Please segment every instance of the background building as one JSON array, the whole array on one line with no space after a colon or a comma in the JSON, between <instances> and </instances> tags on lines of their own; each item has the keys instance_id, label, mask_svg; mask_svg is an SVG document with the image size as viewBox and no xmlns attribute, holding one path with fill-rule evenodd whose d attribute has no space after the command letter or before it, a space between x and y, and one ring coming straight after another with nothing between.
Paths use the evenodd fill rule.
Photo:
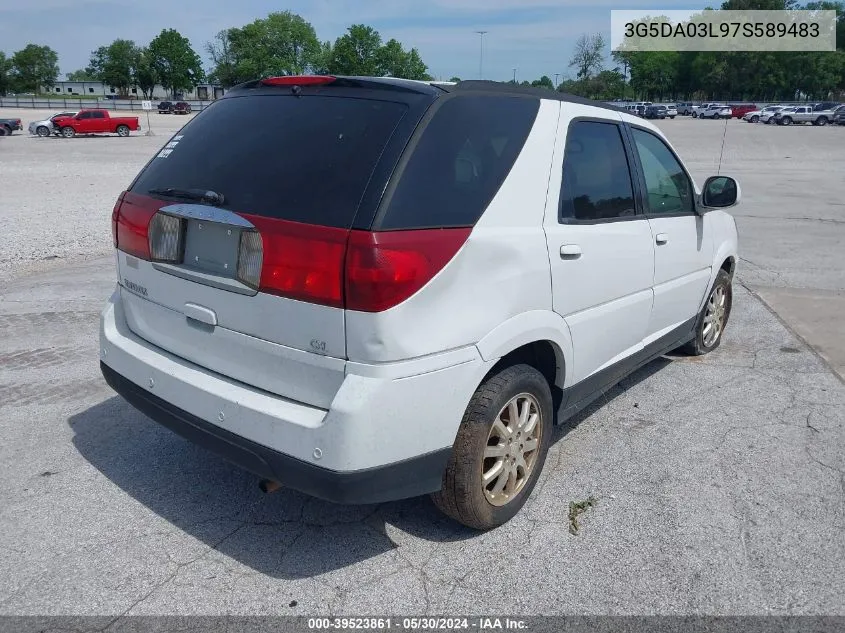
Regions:
<instances>
[{"instance_id":1,"label":"background building","mask_svg":"<svg viewBox=\"0 0 845 633\"><path fill-rule=\"evenodd\" d=\"M118 90L101 82L91 81L60 81L55 83L52 88L42 88L42 94L58 97L79 97L83 96L113 98L118 96ZM179 92L176 98L188 100L212 100L218 98L224 94L223 86L205 83L195 86L192 90ZM157 84L153 90L152 100L159 100L174 99L167 88ZM127 98L138 99L144 99L143 91L139 88L134 87L127 90Z\"/></svg>"}]
</instances>

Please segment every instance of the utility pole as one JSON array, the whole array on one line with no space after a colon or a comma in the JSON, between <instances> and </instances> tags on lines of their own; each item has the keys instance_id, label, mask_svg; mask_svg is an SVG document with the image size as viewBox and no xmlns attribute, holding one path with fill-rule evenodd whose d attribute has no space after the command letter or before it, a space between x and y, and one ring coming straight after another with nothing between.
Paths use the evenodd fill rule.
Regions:
<instances>
[{"instance_id":1,"label":"utility pole","mask_svg":"<svg viewBox=\"0 0 845 633\"><path fill-rule=\"evenodd\" d=\"M484 35L489 32L480 30L475 32L480 35L480 48L479 79L483 79L483 49Z\"/></svg>"},{"instance_id":2,"label":"utility pole","mask_svg":"<svg viewBox=\"0 0 845 633\"><path fill-rule=\"evenodd\" d=\"M513 83L516 84L516 76L517 70L515 67L513 70Z\"/></svg>"}]
</instances>

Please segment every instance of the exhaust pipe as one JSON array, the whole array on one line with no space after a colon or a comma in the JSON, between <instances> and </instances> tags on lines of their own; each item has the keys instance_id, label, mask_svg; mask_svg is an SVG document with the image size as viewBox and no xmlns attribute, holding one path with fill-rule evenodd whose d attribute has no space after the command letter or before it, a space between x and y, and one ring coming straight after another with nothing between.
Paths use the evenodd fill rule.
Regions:
<instances>
[{"instance_id":1,"label":"exhaust pipe","mask_svg":"<svg viewBox=\"0 0 845 633\"><path fill-rule=\"evenodd\" d=\"M272 480L264 479L259 482L259 487L262 492L268 494L275 492L282 488L282 484Z\"/></svg>"}]
</instances>

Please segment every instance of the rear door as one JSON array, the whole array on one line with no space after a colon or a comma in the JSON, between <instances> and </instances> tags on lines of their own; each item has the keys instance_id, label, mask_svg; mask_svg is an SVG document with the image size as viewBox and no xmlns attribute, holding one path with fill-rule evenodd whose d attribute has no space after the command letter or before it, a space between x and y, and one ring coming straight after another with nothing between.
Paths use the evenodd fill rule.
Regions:
<instances>
[{"instance_id":1,"label":"rear door","mask_svg":"<svg viewBox=\"0 0 845 633\"><path fill-rule=\"evenodd\" d=\"M652 309L652 282L654 270L654 247L648 220L638 212L635 185L626 151L628 144L619 115L607 113L607 118L593 119L594 109L564 104L557 139L565 148L561 165L557 152L551 177L560 185L551 187L546 208L545 225L552 276L554 310L564 317L570 329L574 355L572 382L577 383L641 350Z\"/></svg>"},{"instance_id":2,"label":"rear door","mask_svg":"<svg viewBox=\"0 0 845 633\"><path fill-rule=\"evenodd\" d=\"M170 352L202 366L286 397L327 408L343 378L346 354L344 309L342 305L343 261L347 236L360 206L383 158L389 162L408 120L410 105L387 95L353 93L354 98L344 97L344 92L294 96L289 88L229 97L217 101L188 124L153 158L125 195L121 215L144 218L156 209L180 221L172 239L181 239L179 261L151 263L125 253L117 253L129 327L140 336ZM179 192L217 192L224 202L181 198Z\"/></svg>"},{"instance_id":3,"label":"rear door","mask_svg":"<svg viewBox=\"0 0 845 633\"><path fill-rule=\"evenodd\" d=\"M635 126L630 126L636 160L646 201L646 214L654 243L654 303L648 325L645 343L650 343L675 330L696 316L709 282L713 256L713 237L708 224L694 210L695 191L690 177L669 145L656 132Z\"/></svg>"}]
</instances>

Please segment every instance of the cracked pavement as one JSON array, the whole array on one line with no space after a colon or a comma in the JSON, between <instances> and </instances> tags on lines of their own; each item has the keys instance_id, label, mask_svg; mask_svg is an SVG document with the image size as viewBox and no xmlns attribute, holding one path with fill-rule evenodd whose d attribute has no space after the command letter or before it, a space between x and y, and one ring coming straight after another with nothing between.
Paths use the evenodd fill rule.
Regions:
<instances>
[{"instance_id":1,"label":"cracked pavement","mask_svg":"<svg viewBox=\"0 0 845 633\"><path fill-rule=\"evenodd\" d=\"M667 356L643 368L558 431L541 480L525 509L507 526L480 535L442 518L427 498L370 506L334 506L285 489L267 496L258 491L257 479L153 423L115 396L99 377L97 347L98 313L115 283L112 257L49 262L0 283L0 614L123 616L157 614L339 615L480 614L845 614L845 386L812 349L749 291L763 275L787 275L760 255L768 234L740 221L743 254L760 265L741 264L730 323L721 349L705 358ZM722 142L699 131L717 123L680 120L664 125L683 156L690 154L697 179L711 171L706 152ZM592 496L599 502L579 516L580 535L569 534L569 504ZM763 215L752 186L744 188L747 212ZM760 136L794 130L759 128ZM101 210L107 236L109 207Z\"/></svg>"}]
</instances>

